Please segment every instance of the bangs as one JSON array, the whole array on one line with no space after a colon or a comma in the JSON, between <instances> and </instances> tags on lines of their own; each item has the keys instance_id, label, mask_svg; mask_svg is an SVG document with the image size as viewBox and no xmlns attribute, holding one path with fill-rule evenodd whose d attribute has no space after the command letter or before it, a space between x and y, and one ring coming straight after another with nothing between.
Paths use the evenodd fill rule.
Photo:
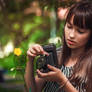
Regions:
<instances>
[{"instance_id":1,"label":"bangs","mask_svg":"<svg viewBox=\"0 0 92 92\"><path fill-rule=\"evenodd\" d=\"M82 29L87 29L88 28L86 24L85 23L85 19L83 15L84 14L76 13L75 14L73 20L73 25L74 25Z\"/></svg>"},{"instance_id":2,"label":"bangs","mask_svg":"<svg viewBox=\"0 0 92 92\"><path fill-rule=\"evenodd\" d=\"M72 16L73 18L73 25L74 25L82 29L88 29L92 30L92 11L88 11L87 7L88 9L87 5L85 8L79 7L77 7L77 8L73 6L70 10L67 16L66 21L66 22L70 23Z\"/></svg>"}]
</instances>

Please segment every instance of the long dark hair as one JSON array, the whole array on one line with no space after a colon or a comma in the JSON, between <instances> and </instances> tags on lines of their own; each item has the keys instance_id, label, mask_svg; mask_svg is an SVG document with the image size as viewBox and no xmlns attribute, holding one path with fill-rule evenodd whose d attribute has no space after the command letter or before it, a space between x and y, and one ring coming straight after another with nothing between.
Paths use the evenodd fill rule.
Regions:
<instances>
[{"instance_id":1,"label":"long dark hair","mask_svg":"<svg viewBox=\"0 0 92 92\"><path fill-rule=\"evenodd\" d=\"M92 84L90 80L92 80L92 75L91 77L92 73L92 2L84 1L86 2L81 2L77 3L71 7L69 11L66 19L66 23L65 24L68 22L69 24L72 17L73 16L74 16L73 20L73 24L78 27L84 29L89 29L91 32L91 34L88 42L87 42L85 50L78 59L78 63L76 63L74 67L73 74L71 77L71 81L74 81L79 84L80 82L81 84L82 80L86 80L87 84L87 87L89 87L89 90L92 86ZM61 56L62 60L61 60L62 62L60 63L64 64L65 64L65 63L70 57L71 53L71 49L67 47L69 46L66 45L65 38L64 36L63 39L63 45L62 58Z\"/></svg>"}]
</instances>

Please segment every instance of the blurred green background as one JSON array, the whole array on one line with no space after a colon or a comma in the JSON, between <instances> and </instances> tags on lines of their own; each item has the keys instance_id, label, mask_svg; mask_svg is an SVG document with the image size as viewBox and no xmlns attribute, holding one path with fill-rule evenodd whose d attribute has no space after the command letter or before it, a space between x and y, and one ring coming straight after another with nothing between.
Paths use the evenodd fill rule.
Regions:
<instances>
[{"instance_id":1,"label":"blurred green background","mask_svg":"<svg viewBox=\"0 0 92 92\"><path fill-rule=\"evenodd\" d=\"M22 70L24 74L25 65L27 60L24 56L24 61L22 55L19 59L15 59L16 57L14 54L14 50L15 48L19 48L22 50L22 54L25 56L26 56L26 52L30 45L37 43L42 45L44 44L55 43L58 48L62 43L61 39L64 26L64 20L60 20L58 17L57 12L59 7L64 7L62 8L68 7L75 2L71 0L62 0L64 1L58 0L0 0L0 92L24 92L24 82L22 74L19 72ZM23 69L16 71L16 67L21 63L21 66L24 66ZM22 60L22 64L21 62Z\"/></svg>"}]
</instances>

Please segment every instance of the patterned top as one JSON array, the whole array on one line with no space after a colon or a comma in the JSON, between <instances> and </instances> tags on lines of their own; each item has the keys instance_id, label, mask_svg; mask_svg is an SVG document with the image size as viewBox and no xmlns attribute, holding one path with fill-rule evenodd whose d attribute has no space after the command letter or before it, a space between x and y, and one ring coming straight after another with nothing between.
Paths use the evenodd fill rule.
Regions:
<instances>
[{"instance_id":1,"label":"patterned top","mask_svg":"<svg viewBox=\"0 0 92 92\"><path fill-rule=\"evenodd\" d=\"M44 91L42 92L65 92L63 88L62 87L60 91L59 89L59 84L58 84L55 82L46 82L44 89ZM68 79L70 77L72 73L73 67L67 67L63 65L61 66L61 70ZM86 90L84 86L85 82L82 82L81 84L77 86L75 83L72 83L75 88L80 92L86 92Z\"/></svg>"}]
</instances>

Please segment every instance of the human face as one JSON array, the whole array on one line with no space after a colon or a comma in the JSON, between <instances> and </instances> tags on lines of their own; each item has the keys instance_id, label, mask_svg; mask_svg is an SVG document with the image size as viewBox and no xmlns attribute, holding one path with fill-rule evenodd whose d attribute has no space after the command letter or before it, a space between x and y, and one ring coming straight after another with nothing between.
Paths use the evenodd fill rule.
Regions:
<instances>
[{"instance_id":1,"label":"human face","mask_svg":"<svg viewBox=\"0 0 92 92\"><path fill-rule=\"evenodd\" d=\"M81 48L85 48L86 45L89 39L91 32L90 34L90 30L84 29L82 29L74 25L73 24L73 16L70 22L71 23L66 23L64 33L65 31L65 40L68 47L72 49Z\"/></svg>"}]
</instances>

